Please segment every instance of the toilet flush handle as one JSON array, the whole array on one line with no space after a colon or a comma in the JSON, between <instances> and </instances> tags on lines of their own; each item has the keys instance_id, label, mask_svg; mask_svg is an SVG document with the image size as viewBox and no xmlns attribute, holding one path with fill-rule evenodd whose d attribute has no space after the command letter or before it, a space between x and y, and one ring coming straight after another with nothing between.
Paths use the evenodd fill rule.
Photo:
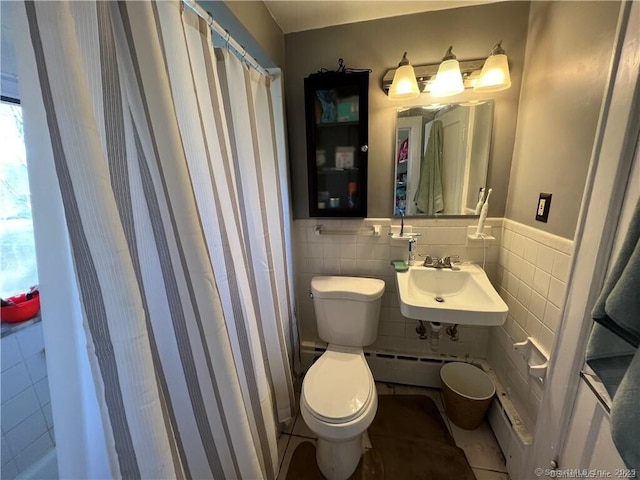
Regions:
<instances>
[{"instance_id":1,"label":"toilet flush handle","mask_svg":"<svg viewBox=\"0 0 640 480\"><path fill-rule=\"evenodd\" d=\"M309 295L309 296L312 300L314 297L314 296L312 292L310 290Z\"/></svg>"}]
</instances>

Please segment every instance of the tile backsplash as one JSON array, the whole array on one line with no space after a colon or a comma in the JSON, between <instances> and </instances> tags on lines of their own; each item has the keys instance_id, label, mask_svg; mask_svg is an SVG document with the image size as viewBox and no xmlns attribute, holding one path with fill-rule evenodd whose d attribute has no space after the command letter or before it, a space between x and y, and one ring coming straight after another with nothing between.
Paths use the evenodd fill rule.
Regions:
<instances>
[{"instance_id":1,"label":"tile backsplash","mask_svg":"<svg viewBox=\"0 0 640 480\"><path fill-rule=\"evenodd\" d=\"M477 222L473 219L405 219L411 231L419 234L416 253L424 255L458 255L461 261L470 261L484 266L488 277L509 307L509 313L504 325L497 327L459 327L459 341L451 341L443 327L438 349L433 350L428 340L421 340L415 330L420 322L405 317L400 313L392 260L407 259L407 242L394 240L389 235L391 225L398 227L398 219L370 219L359 220L308 219L294 221L294 271L296 283L296 300L302 341L306 346L325 345L318 337L312 300L309 296L310 279L316 275L347 275L376 277L385 281L377 340L369 349L409 355L436 356L441 355L487 359L529 428L535 422L543 391L543 384L529 376L525 362L513 349L513 344L532 336L547 352L551 352L563 309L573 246L572 241L503 218L489 218L486 223L496 240L472 241L467 239L467 228ZM370 235L372 225L381 225L379 236ZM322 225L327 234L317 235L315 225Z\"/></svg>"},{"instance_id":2,"label":"tile backsplash","mask_svg":"<svg viewBox=\"0 0 640 480\"><path fill-rule=\"evenodd\" d=\"M37 322L3 337L1 341L1 428L2 432L1 445L2 478L14 478L30 466L55 445L49 389L41 322Z\"/></svg>"},{"instance_id":3,"label":"tile backsplash","mask_svg":"<svg viewBox=\"0 0 640 480\"><path fill-rule=\"evenodd\" d=\"M400 226L396 219L375 219L353 220L312 219L294 221L294 249L297 308L303 342L325 344L318 338L312 301L309 296L310 279L317 275L346 275L375 277L384 280L386 285L382 303L377 340L370 348L375 350L417 355L454 355L460 357L486 358L489 338L489 327L459 327L458 332L458 341L451 341L443 329L438 348L434 351L428 340L421 340L415 329L420 324L417 320L405 318L400 312L396 288L395 273L389 262L407 258L407 240L393 240L389 235L390 228ZM417 254L442 256L447 255L458 255L461 261L471 261L482 264L484 259L487 273L490 278L496 275L502 219L488 219L486 225L492 227L496 240L486 241L486 250L481 240L468 243L467 228L474 223L475 219L423 219L411 218L405 220L406 229L421 235L417 239ZM380 225L380 235L374 236L371 232L372 225ZM328 233L317 235L315 227L321 224Z\"/></svg>"}]
</instances>

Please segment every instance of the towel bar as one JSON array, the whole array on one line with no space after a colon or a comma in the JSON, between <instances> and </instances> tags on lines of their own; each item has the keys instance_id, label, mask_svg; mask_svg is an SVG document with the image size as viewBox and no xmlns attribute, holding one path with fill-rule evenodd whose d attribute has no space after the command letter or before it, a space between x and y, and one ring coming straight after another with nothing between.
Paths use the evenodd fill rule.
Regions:
<instances>
[{"instance_id":1,"label":"towel bar","mask_svg":"<svg viewBox=\"0 0 640 480\"><path fill-rule=\"evenodd\" d=\"M380 225L373 225L369 227L363 227L362 229L352 230L330 229L325 229L323 225L316 225L314 230L316 235L365 235L380 236Z\"/></svg>"}]
</instances>

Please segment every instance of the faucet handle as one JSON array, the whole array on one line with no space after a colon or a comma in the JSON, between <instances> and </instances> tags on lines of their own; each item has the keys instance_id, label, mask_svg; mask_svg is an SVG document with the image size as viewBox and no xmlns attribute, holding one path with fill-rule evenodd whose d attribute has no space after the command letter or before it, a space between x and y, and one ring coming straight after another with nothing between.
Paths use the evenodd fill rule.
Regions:
<instances>
[{"instance_id":1,"label":"faucet handle","mask_svg":"<svg viewBox=\"0 0 640 480\"><path fill-rule=\"evenodd\" d=\"M427 254L428 255L419 254L420 257L424 257L425 259L423 263L423 266L435 266L437 263L437 258L434 259L432 256Z\"/></svg>"},{"instance_id":2,"label":"faucet handle","mask_svg":"<svg viewBox=\"0 0 640 480\"><path fill-rule=\"evenodd\" d=\"M458 262L452 262L452 260L457 259L459 259L459 255L451 255L443 258L442 261L444 267L449 268L453 268L453 264L456 263L460 263Z\"/></svg>"}]
</instances>

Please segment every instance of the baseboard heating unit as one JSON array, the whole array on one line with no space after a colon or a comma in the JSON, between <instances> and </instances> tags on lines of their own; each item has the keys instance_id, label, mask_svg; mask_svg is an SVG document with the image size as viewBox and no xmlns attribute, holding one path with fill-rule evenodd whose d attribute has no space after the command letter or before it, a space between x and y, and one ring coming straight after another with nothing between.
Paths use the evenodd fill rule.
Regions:
<instances>
[{"instance_id":1,"label":"baseboard heating unit","mask_svg":"<svg viewBox=\"0 0 640 480\"><path fill-rule=\"evenodd\" d=\"M505 457L507 469L512 478L521 478L519 474L527 448L533 443L531 433L520 417L503 386L486 360L467 357L461 358L453 356L417 356L384 351L365 350L365 356L376 381L441 389L440 370L445 363L455 361L463 361L471 363L483 369L492 379L496 388L496 396L490 407L487 418ZM301 366L305 372L324 352L327 348L311 343L303 342L301 349Z\"/></svg>"}]
</instances>

